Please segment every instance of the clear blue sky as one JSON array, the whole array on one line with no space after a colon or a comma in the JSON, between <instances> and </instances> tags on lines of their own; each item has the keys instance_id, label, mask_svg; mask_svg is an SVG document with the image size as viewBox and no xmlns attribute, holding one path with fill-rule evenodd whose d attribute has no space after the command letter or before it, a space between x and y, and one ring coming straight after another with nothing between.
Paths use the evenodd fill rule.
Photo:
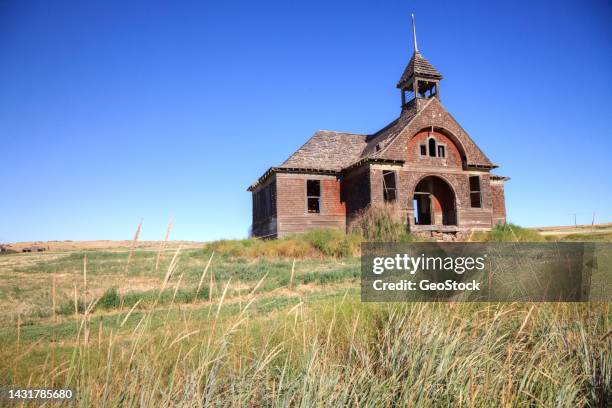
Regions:
<instances>
[{"instance_id":1,"label":"clear blue sky","mask_svg":"<svg viewBox=\"0 0 612 408\"><path fill-rule=\"evenodd\" d=\"M144 218L142 239L161 239L170 216L176 218L172 238L200 240L247 236L252 202L245 188L272 165L278 165L319 128L371 134L399 115L400 94L394 87L412 53L409 12L416 12L419 49L445 77L441 85L442 102L499 168L496 173L513 177L506 187L508 220L525 226L571 224L575 212L579 223L590 223L593 210L599 221L612 221L612 184L610 170L612 142L612 4L608 1L384 1L243 2L5 1L0 4L0 242L31 240L129 239L140 219Z\"/></svg>"}]
</instances>

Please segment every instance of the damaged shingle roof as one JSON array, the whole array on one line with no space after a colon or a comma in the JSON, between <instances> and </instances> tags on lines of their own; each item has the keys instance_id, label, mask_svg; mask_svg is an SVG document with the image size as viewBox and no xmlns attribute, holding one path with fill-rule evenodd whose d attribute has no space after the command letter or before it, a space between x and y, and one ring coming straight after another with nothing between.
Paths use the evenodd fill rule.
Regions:
<instances>
[{"instance_id":1,"label":"damaged shingle roof","mask_svg":"<svg viewBox=\"0 0 612 408\"><path fill-rule=\"evenodd\" d=\"M385 150L400 134L406 127L411 125L417 114L416 111L405 111L399 117L380 130L369 135L329 131L318 131L301 147L286 160L279 168L292 169L339 171L348 167L363 159L381 159L386 158ZM494 165L474 143L474 156L468 156L468 165L490 166ZM465 135L468 141L473 144L469 136Z\"/></svg>"},{"instance_id":2,"label":"damaged shingle roof","mask_svg":"<svg viewBox=\"0 0 612 408\"><path fill-rule=\"evenodd\" d=\"M339 171L358 160L366 145L366 141L367 135L339 132L322 130L317 132L301 147L284 162L280 167L283 168L298 168L321 169Z\"/></svg>"},{"instance_id":3,"label":"damaged shingle roof","mask_svg":"<svg viewBox=\"0 0 612 408\"><path fill-rule=\"evenodd\" d=\"M417 50L412 56L409 63L399 81L396 87L400 88L413 76L417 76L425 78L435 79L438 80L442 79L442 76L439 71L436 70L427 59L420 54Z\"/></svg>"},{"instance_id":4,"label":"damaged shingle roof","mask_svg":"<svg viewBox=\"0 0 612 408\"><path fill-rule=\"evenodd\" d=\"M422 121L416 121L418 115L416 110L406 110L399 117L377 132L369 135L324 130L316 132L310 139L278 167L272 167L261 176L254 184L249 187L250 191L272 174L279 171L290 172L323 173L335 174L353 166L369 161L404 162L402 158L388 156L385 149L396 140L404 129L411 126L415 127L411 132L420 130L429 123L427 118L421 117ZM489 168L496 167L473 142L463 129L459 127L455 131L460 140L466 145L472 145L471 155L467 157L468 165ZM438 100L432 97L423 109ZM454 118L450 118L454 123Z\"/></svg>"},{"instance_id":5,"label":"damaged shingle roof","mask_svg":"<svg viewBox=\"0 0 612 408\"><path fill-rule=\"evenodd\" d=\"M317 132L301 147L282 164L279 168L297 168L339 171L365 158L377 158L379 155L376 147L382 150L411 121L415 113L402 115L374 134L368 135L323 130Z\"/></svg>"}]
</instances>

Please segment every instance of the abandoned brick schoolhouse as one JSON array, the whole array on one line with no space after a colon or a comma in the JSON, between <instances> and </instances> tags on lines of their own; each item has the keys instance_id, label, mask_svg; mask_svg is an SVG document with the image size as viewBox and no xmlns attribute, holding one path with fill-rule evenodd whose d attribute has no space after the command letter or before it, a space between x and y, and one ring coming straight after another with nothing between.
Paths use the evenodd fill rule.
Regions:
<instances>
[{"instance_id":1,"label":"abandoned brick schoolhouse","mask_svg":"<svg viewBox=\"0 0 612 408\"><path fill-rule=\"evenodd\" d=\"M506 221L504 183L508 178L489 173L496 167L442 104L439 84L443 77L418 50L413 16L413 40L414 52L397 85L401 95L401 112L398 118L377 132L369 135L329 131L318 131L280 166L270 168L247 190L252 192L253 206L252 235L259 237L279 237L316 228L348 228L353 217L362 209L388 202L395 203L411 232L417 235L451 240L465 235L474 230L485 230Z\"/></svg>"}]
</instances>

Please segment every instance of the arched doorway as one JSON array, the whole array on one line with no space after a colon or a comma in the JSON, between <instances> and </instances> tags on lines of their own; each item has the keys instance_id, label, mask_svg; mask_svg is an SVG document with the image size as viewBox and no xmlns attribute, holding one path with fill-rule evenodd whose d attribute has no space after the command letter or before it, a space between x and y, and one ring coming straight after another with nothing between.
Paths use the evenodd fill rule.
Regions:
<instances>
[{"instance_id":1,"label":"arched doorway","mask_svg":"<svg viewBox=\"0 0 612 408\"><path fill-rule=\"evenodd\" d=\"M436 176L427 176L420 181L416 186L413 198L413 208L414 216L413 221L414 225L457 225L456 215L455 195L453 190L449 184L441 178Z\"/></svg>"}]
</instances>

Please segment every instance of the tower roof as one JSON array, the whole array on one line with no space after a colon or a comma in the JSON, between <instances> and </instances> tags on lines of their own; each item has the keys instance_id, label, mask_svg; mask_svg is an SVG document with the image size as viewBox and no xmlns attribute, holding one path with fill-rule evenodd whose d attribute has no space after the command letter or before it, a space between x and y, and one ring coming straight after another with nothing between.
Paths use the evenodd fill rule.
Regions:
<instances>
[{"instance_id":1,"label":"tower roof","mask_svg":"<svg viewBox=\"0 0 612 408\"><path fill-rule=\"evenodd\" d=\"M412 56L397 85L399 89L414 76L430 79L434 79L439 80L443 78L440 72L435 68L431 64L419 51L415 51Z\"/></svg>"},{"instance_id":2,"label":"tower roof","mask_svg":"<svg viewBox=\"0 0 612 408\"><path fill-rule=\"evenodd\" d=\"M412 14L413 47L414 51L409 63L401 77L396 87L401 89L401 88L412 79L410 78L417 76L422 78L439 80L442 79L442 75L431 65L427 59L421 55L418 49L414 14Z\"/></svg>"}]
</instances>

